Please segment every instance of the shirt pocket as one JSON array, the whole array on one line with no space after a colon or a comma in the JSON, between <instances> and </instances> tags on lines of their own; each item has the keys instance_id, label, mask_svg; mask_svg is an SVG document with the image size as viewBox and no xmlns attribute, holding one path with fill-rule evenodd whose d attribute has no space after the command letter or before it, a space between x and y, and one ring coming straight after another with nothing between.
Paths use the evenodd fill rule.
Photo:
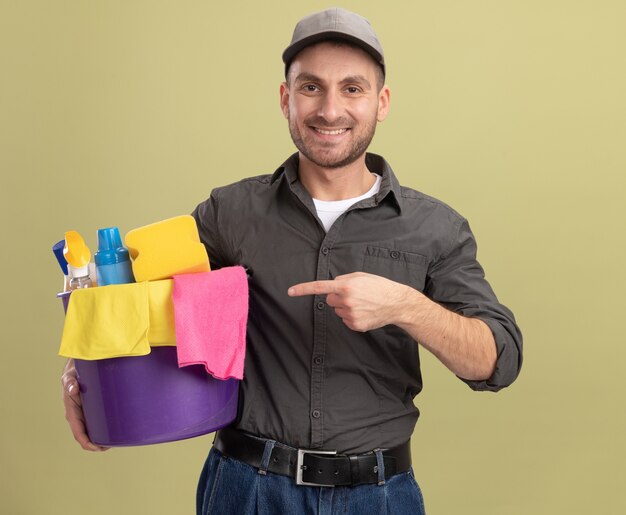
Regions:
<instances>
[{"instance_id":1,"label":"shirt pocket","mask_svg":"<svg viewBox=\"0 0 626 515\"><path fill-rule=\"evenodd\" d=\"M424 255L397 249L391 249L383 247L370 245L366 247L362 270L365 272L381 276L396 282L410 286L420 291L424 289L428 268L428 260Z\"/></svg>"}]
</instances>

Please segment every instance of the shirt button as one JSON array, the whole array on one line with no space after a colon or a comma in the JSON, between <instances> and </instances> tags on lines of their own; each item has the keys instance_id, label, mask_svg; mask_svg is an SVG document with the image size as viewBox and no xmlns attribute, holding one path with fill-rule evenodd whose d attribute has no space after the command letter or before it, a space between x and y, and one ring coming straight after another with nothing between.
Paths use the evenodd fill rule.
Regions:
<instances>
[{"instance_id":1,"label":"shirt button","mask_svg":"<svg viewBox=\"0 0 626 515\"><path fill-rule=\"evenodd\" d=\"M323 360L322 357L318 356L314 358L314 363L318 365L322 364Z\"/></svg>"},{"instance_id":2,"label":"shirt button","mask_svg":"<svg viewBox=\"0 0 626 515\"><path fill-rule=\"evenodd\" d=\"M316 306L318 310L323 310L325 306L325 303L321 301L317 303Z\"/></svg>"},{"instance_id":3,"label":"shirt button","mask_svg":"<svg viewBox=\"0 0 626 515\"><path fill-rule=\"evenodd\" d=\"M318 410L313 410L312 413L313 418L320 418L321 414L322 413Z\"/></svg>"},{"instance_id":4,"label":"shirt button","mask_svg":"<svg viewBox=\"0 0 626 515\"><path fill-rule=\"evenodd\" d=\"M391 258L396 259L398 259L400 256L400 252L394 250L390 252L390 254Z\"/></svg>"},{"instance_id":5,"label":"shirt button","mask_svg":"<svg viewBox=\"0 0 626 515\"><path fill-rule=\"evenodd\" d=\"M327 247L323 247L321 250L322 254L327 255L330 251L331 250Z\"/></svg>"}]
</instances>

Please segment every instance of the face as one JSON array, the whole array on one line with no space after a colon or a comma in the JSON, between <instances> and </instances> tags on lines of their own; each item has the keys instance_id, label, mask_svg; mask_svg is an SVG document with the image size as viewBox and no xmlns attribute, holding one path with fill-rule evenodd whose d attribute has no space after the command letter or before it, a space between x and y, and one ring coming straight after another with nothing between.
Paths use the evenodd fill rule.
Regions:
<instances>
[{"instance_id":1,"label":"face","mask_svg":"<svg viewBox=\"0 0 626 515\"><path fill-rule=\"evenodd\" d=\"M325 42L304 49L292 61L286 83L281 84L281 108L288 121L292 140L302 155L316 165L323 168L338 168L346 166L363 156L374 135L377 123L386 117L389 107L389 90L386 85L379 91L377 65L367 53L358 48Z\"/></svg>"}]
</instances>

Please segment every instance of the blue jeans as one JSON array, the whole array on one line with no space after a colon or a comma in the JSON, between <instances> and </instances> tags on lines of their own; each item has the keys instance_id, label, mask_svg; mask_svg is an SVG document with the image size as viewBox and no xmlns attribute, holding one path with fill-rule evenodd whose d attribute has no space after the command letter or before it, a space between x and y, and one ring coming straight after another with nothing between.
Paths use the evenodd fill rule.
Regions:
<instances>
[{"instance_id":1,"label":"blue jeans","mask_svg":"<svg viewBox=\"0 0 626 515\"><path fill-rule=\"evenodd\" d=\"M387 480L383 485L369 484L352 487L322 487L298 486L292 478L268 472L266 475L259 474L257 469L240 461L228 458L212 447L199 480L197 495L197 515L297 515L301 514L334 515L344 514L349 515L425 515L422 493L411 470L396 475Z\"/></svg>"}]
</instances>

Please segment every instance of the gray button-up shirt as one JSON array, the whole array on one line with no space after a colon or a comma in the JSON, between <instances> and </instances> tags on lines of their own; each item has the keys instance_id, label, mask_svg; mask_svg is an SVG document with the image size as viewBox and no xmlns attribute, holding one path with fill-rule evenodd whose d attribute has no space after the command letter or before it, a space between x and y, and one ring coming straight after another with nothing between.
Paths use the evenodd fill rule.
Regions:
<instances>
[{"instance_id":1,"label":"gray button-up shirt","mask_svg":"<svg viewBox=\"0 0 626 515\"><path fill-rule=\"evenodd\" d=\"M393 324L363 333L350 330L325 302L325 296L288 297L287 288L300 282L331 279L342 274L361 271L379 275L415 288L445 307L464 316L480 318L490 327L496 340L498 360L495 372L487 381L466 381L472 389L496 391L512 383L519 372L522 360L522 337L511 312L498 301L476 259L476 244L466 220L442 202L400 185L387 162L380 156L368 153L366 163L370 171L383 175L379 193L352 206L326 233L317 216L311 197L298 179L298 157L295 153L273 174L250 178L216 190L193 213L213 268L243 264L250 270L250 303L244 380L241 385L237 428L297 447L322 449L353 453L395 446L409 439L420 412L412 402L422 388L418 344L405 332Z\"/></svg>"}]
</instances>

